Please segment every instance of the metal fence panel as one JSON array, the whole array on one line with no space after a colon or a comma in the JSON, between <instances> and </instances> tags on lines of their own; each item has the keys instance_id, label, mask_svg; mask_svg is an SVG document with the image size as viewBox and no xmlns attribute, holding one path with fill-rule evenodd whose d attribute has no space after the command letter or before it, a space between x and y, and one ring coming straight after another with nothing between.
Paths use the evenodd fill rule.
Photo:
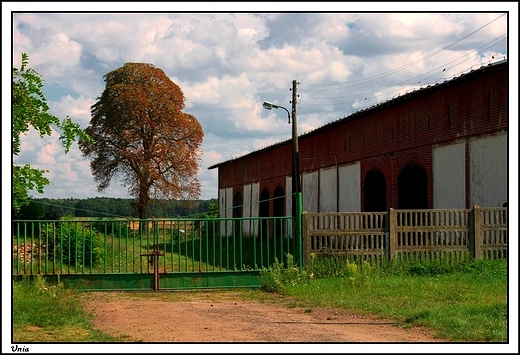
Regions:
<instances>
[{"instance_id":1,"label":"metal fence panel","mask_svg":"<svg viewBox=\"0 0 520 355\"><path fill-rule=\"evenodd\" d=\"M275 261L286 262L288 253L294 255L295 242L292 236L293 217L184 219L155 219L141 220L119 219L69 219L40 221L16 220L12 222L12 275L18 277L39 275L67 277L77 285L88 288L118 287L141 288L150 287L149 275L154 275L154 287L173 285L181 287L196 287L223 283L231 285L252 282L258 284L259 271L272 265ZM246 220L256 233L244 233L243 227ZM216 277L217 273L228 273L228 277ZM103 286L103 280L111 285ZM183 276L170 276L173 274L183 274ZM209 276L216 280L207 280Z\"/></svg>"}]
</instances>

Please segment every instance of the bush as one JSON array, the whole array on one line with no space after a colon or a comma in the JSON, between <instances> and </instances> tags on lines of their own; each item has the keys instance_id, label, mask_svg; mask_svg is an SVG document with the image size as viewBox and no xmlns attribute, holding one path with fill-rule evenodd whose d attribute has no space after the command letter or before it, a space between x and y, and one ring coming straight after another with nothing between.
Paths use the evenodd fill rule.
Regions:
<instances>
[{"instance_id":1,"label":"bush","mask_svg":"<svg viewBox=\"0 0 520 355\"><path fill-rule=\"evenodd\" d=\"M130 222L123 220L119 221L109 220L104 220L101 218L96 221L91 223L91 227L97 232L103 235L113 235L116 237L123 237L130 236L135 237L130 231Z\"/></svg>"},{"instance_id":2,"label":"bush","mask_svg":"<svg viewBox=\"0 0 520 355\"><path fill-rule=\"evenodd\" d=\"M55 230L55 236L48 236L49 243L48 256L67 265L87 266L92 267L99 264L102 260L104 251L103 246L104 236L98 232L85 227L79 222L72 221L72 217L63 217Z\"/></svg>"}]
</instances>

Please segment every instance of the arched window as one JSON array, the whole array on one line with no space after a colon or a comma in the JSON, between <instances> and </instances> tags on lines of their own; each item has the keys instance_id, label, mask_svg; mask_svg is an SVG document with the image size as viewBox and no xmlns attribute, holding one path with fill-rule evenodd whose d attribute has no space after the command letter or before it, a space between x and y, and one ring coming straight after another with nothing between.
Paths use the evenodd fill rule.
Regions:
<instances>
[{"instance_id":1,"label":"arched window","mask_svg":"<svg viewBox=\"0 0 520 355\"><path fill-rule=\"evenodd\" d=\"M409 164L401 171L398 177L398 209L428 209L427 196L427 175L424 169L413 164Z\"/></svg>"},{"instance_id":2,"label":"arched window","mask_svg":"<svg viewBox=\"0 0 520 355\"><path fill-rule=\"evenodd\" d=\"M371 169L366 175L364 182L364 211L369 212L381 212L386 211L386 181L384 175L380 171L376 169Z\"/></svg>"}]
</instances>

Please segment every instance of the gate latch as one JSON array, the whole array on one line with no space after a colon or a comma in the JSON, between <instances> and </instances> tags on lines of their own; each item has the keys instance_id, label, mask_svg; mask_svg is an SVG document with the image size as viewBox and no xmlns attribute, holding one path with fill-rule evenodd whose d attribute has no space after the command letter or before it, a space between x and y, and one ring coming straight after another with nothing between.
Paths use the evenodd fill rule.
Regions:
<instances>
[{"instance_id":1,"label":"gate latch","mask_svg":"<svg viewBox=\"0 0 520 355\"><path fill-rule=\"evenodd\" d=\"M141 254L141 256L148 256L149 258L149 264L153 264L154 270L154 290L158 290L159 289L158 270L158 257L164 255L164 253L160 252L158 249L157 243L153 245L153 250L151 253L147 254Z\"/></svg>"}]
</instances>

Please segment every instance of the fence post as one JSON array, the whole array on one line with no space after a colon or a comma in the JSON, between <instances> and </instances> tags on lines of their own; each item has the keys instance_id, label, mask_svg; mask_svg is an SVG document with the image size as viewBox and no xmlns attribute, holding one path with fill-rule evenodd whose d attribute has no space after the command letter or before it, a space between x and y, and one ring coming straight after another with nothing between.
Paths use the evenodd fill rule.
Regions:
<instances>
[{"instance_id":1,"label":"fence post","mask_svg":"<svg viewBox=\"0 0 520 355\"><path fill-rule=\"evenodd\" d=\"M309 245L309 217L307 212L302 212L302 237L303 241L302 246L302 265L306 263L308 261Z\"/></svg>"},{"instance_id":2,"label":"fence post","mask_svg":"<svg viewBox=\"0 0 520 355\"><path fill-rule=\"evenodd\" d=\"M473 248L473 257L476 259L482 259L482 243L481 228L482 222L481 207L474 205L471 214L471 222L472 220L471 229L472 231L471 236Z\"/></svg>"},{"instance_id":3,"label":"fence post","mask_svg":"<svg viewBox=\"0 0 520 355\"><path fill-rule=\"evenodd\" d=\"M387 256L389 261L392 261L395 257L396 250L397 246L397 235L396 231L397 221L397 211L392 208L391 207L389 211L388 226L388 239L389 237L388 246L388 254Z\"/></svg>"}]
</instances>

